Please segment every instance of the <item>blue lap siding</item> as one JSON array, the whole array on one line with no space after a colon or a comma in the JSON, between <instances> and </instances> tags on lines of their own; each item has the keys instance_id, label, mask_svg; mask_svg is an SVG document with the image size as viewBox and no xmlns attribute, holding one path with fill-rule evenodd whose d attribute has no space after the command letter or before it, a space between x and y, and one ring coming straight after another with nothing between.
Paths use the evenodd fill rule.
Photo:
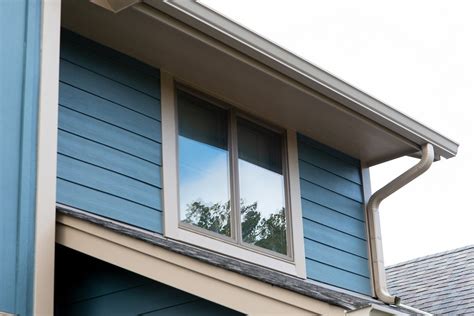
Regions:
<instances>
[{"instance_id":1,"label":"blue lap siding","mask_svg":"<svg viewBox=\"0 0 474 316\"><path fill-rule=\"evenodd\" d=\"M159 71L110 49L92 42L64 29L61 35L60 81L59 86L58 176L57 199L58 203L80 209L156 232L162 233L161 126L160 85Z\"/></svg>"},{"instance_id":2,"label":"blue lap siding","mask_svg":"<svg viewBox=\"0 0 474 316\"><path fill-rule=\"evenodd\" d=\"M362 183L359 161L316 142L302 135L298 135L298 147L305 250L307 273L307 278L356 292L371 295L371 285L369 269Z\"/></svg>"}]
</instances>

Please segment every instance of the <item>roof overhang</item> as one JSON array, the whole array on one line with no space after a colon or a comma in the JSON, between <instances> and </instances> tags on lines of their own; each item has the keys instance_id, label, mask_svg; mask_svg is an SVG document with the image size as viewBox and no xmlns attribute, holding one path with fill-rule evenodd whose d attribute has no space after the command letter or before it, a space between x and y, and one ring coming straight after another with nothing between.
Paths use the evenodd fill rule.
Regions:
<instances>
[{"instance_id":1,"label":"roof overhang","mask_svg":"<svg viewBox=\"0 0 474 316\"><path fill-rule=\"evenodd\" d=\"M197 2L191 1L167 1L149 0L131 5L127 0L127 6L118 13L114 13L87 1L63 0L62 22L63 26L82 35L170 73L179 81L201 90L279 125L302 133L362 161L365 165L370 166L405 155L416 155L423 144L430 143L434 146L436 157L450 158L457 154L458 144L339 79L244 28ZM115 0L106 0L112 6Z\"/></svg>"}]
</instances>

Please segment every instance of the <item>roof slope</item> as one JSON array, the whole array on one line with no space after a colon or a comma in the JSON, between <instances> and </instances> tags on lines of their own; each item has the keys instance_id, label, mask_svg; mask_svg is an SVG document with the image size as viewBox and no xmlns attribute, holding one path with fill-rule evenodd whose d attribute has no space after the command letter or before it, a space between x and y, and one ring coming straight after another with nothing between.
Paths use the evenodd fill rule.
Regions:
<instances>
[{"instance_id":1,"label":"roof slope","mask_svg":"<svg viewBox=\"0 0 474 316\"><path fill-rule=\"evenodd\" d=\"M391 293L401 297L404 304L435 314L474 314L474 245L464 247L416 259L391 266L386 268L388 285Z\"/></svg>"}]
</instances>

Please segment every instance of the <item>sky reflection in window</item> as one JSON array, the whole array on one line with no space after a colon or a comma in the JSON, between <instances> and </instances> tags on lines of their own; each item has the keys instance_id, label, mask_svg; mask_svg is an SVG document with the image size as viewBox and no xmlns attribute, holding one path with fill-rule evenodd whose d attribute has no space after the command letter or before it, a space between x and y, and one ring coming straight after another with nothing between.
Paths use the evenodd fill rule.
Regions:
<instances>
[{"instance_id":1,"label":"sky reflection in window","mask_svg":"<svg viewBox=\"0 0 474 316\"><path fill-rule=\"evenodd\" d=\"M285 191L282 162L282 135L259 126L246 120L239 118L238 123L239 181L241 205L242 238L245 242L283 254L287 254L286 229L287 225L285 209Z\"/></svg>"},{"instance_id":2,"label":"sky reflection in window","mask_svg":"<svg viewBox=\"0 0 474 316\"><path fill-rule=\"evenodd\" d=\"M186 223L191 224L222 235L231 236L229 174L229 159L227 133L227 112L216 107L211 106L199 99L184 93L178 93L178 114L179 136L178 140L179 152L179 183L180 205L180 220Z\"/></svg>"}]
</instances>

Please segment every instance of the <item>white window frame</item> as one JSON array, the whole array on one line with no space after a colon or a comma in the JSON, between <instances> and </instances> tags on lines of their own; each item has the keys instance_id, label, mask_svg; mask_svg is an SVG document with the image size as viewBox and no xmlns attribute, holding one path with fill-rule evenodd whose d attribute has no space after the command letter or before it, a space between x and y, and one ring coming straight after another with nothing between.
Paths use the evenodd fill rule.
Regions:
<instances>
[{"instance_id":1,"label":"white window frame","mask_svg":"<svg viewBox=\"0 0 474 316\"><path fill-rule=\"evenodd\" d=\"M260 251L252 247L245 247L236 243L226 242L225 238L221 238L211 233L202 233L199 229L193 230L180 225L179 214L178 146L177 141L178 130L177 125L177 109L175 79L171 74L161 71L161 100L162 122L163 198L164 236L173 239L252 263L302 278L306 278L302 215L300 194L296 131L286 129L287 172L288 192L288 205L290 209L287 213L289 217L288 225L288 249L292 252L290 256L283 256L266 251Z\"/></svg>"}]
</instances>

